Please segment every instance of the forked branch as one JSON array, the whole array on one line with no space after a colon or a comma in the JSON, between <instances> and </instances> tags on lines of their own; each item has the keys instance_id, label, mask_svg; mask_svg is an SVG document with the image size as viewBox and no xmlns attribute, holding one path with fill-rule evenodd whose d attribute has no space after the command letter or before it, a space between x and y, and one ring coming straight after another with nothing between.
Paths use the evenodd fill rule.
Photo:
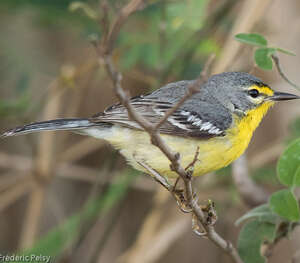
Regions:
<instances>
[{"instance_id":1,"label":"forked branch","mask_svg":"<svg viewBox=\"0 0 300 263\"><path fill-rule=\"evenodd\" d=\"M208 80L208 68L212 61L212 58L209 59L199 78L192 84L188 87L185 96L174 105L159 122L156 126L151 123L137 112L130 102L130 97L128 93L123 90L121 83L122 77L121 73L117 71L112 60L112 55L114 44L121 27L126 21L129 16L141 8L145 6L144 1L138 0L131 0L119 13L119 14L113 22L110 30L104 29L103 32L108 32L103 41L96 45L97 50L101 64L104 63L108 74L113 83L114 92L120 101L127 109L129 117L140 125L150 136L152 144L159 148L170 161L170 169L177 173L179 177L183 180L184 190L184 205L190 209L196 226L194 227L201 235L206 237L214 243L231 257L234 262L242 263L237 251L230 242L223 239L215 230L214 226L215 220L215 214L214 207L211 202L204 207L199 206L198 201L193 189L192 182L192 170L196 160L186 169L181 164L180 157L180 153L174 151L167 145L158 132L159 127L188 99L194 94L198 92L202 84ZM163 181L163 185L172 193L173 188ZM152 174L151 167L147 167L143 164L140 164ZM160 181L160 175L156 175L156 180ZM194 158L197 159L197 151Z\"/></svg>"}]
</instances>

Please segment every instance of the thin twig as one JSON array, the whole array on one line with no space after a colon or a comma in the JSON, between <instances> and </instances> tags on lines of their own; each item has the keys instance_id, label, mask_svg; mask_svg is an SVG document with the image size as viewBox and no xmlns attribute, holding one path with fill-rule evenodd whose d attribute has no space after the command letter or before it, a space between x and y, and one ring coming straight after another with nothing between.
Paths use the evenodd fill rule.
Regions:
<instances>
[{"instance_id":1,"label":"thin twig","mask_svg":"<svg viewBox=\"0 0 300 263\"><path fill-rule=\"evenodd\" d=\"M284 148L284 144L280 141L275 141L270 144L271 145L264 146L264 149L259 152L255 153L255 155L251 156L249 159L249 164L250 168L255 169L265 166L267 164L269 164L274 161L279 157L282 152Z\"/></svg>"},{"instance_id":2,"label":"thin twig","mask_svg":"<svg viewBox=\"0 0 300 263\"><path fill-rule=\"evenodd\" d=\"M116 39L119 33L122 26L126 21L129 16L135 12L142 9L145 5L143 0L131 0L126 6L122 8L118 15L116 20L113 22L111 27L107 35L105 43L105 53L107 54L111 54L112 50L113 50Z\"/></svg>"},{"instance_id":3,"label":"thin twig","mask_svg":"<svg viewBox=\"0 0 300 263\"><path fill-rule=\"evenodd\" d=\"M138 113L130 103L130 97L123 89L121 85L122 76L120 72L117 71L111 59L111 55L116 37L117 33L107 36L104 46L97 47L97 50L101 60L103 60L107 71L113 83L114 92L120 101L127 109L129 118L137 122L150 136L152 144L158 147L170 161L170 168L180 176L184 183L186 204L191 208L193 213L197 218L204 230L208 239L209 239L230 256L234 262L241 263L241 260L236 249L232 245L232 244L225 240L218 234L216 232L213 225L207 223L207 218L199 205L198 205L197 200L194 196L191 177L189 173L182 167L180 160L180 154L172 150L164 141L158 132L158 127L164 123L171 114L183 104L186 99L190 98L208 78L206 72L202 73L199 79L197 80L187 88L187 93L184 100L180 100L180 104L177 104L168 114L160 124L155 126ZM122 15L125 11L124 10L135 3L143 1L132 0L131 2L120 11L120 15L116 19L110 32L119 32L121 25L117 22L122 21L124 23L127 17L138 9L138 5L124 18ZM111 46L106 46L108 44Z\"/></svg>"},{"instance_id":4,"label":"thin twig","mask_svg":"<svg viewBox=\"0 0 300 263\"><path fill-rule=\"evenodd\" d=\"M171 186L168 182L165 177L162 176L156 171L146 164L142 162L136 160L138 164L142 166L142 167L148 171L148 172L153 178L155 180L163 186L166 190L171 191Z\"/></svg>"},{"instance_id":5,"label":"thin twig","mask_svg":"<svg viewBox=\"0 0 300 263\"><path fill-rule=\"evenodd\" d=\"M298 90L300 90L300 87L288 79L288 77L283 73L279 60L278 55L277 57L274 53L272 56L271 54L271 57L273 60L280 76L288 83L293 87L297 89Z\"/></svg>"},{"instance_id":6,"label":"thin twig","mask_svg":"<svg viewBox=\"0 0 300 263\"><path fill-rule=\"evenodd\" d=\"M277 226L277 230L275 239L270 243L266 242L266 243L262 245L261 250L261 254L267 259L269 259L272 255L274 249L277 244L285 238L288 238L292 230L293 231L298 225L299 227L299 223L297 222L289 223L291 222L282 222Z\"/></svg>"},{"instance_id":7,"label":"thin twig","mask_svg":"<svg viewBox=\"0 0 300 263\"><path fill-rule=\"evenodd\" d=\"M185 169L185 170L189 170L190 168L194 167L196 163L198 160L199 153L200 149L198 145L194 156L194 157L193 161L189 164L188 165Z\"/></svg>"},{"instance_id":8,"label":"thin twig","mask_svg":"<svg viewBox=\"0 0 300 263\"><path fill-rule=\"evenodd\" d=\"M183 105L186 100L187 100L193 95L198 92L199 92L201 85L207 80L208 72L209 68L213 61L215 57L215 53L209 57L209 58L204 68L201 73L199 78L193 84L188 87L186 93L172 108L168 110L164 116L156 125L154 129L157 130L161 127L162 124L166 122L169 117L177 110L179 109L179 107Z\"/></svg>"},{"instance_id":9,"label":"thin twig","mask_svg":"<svg viewBox=\"0 0 300 263\"><path fill-rule=\"evenodd\" d=\"M248 168L247 161L245 155L243 155L237 160L236 160L232 170L232 174L234 181L235 184L245 203L252 207L254 207L262 204L267 202L268 200L268 196L267 192L256 184L255 183L250 177L248 173Z\"/></svg>"}]
</instances>

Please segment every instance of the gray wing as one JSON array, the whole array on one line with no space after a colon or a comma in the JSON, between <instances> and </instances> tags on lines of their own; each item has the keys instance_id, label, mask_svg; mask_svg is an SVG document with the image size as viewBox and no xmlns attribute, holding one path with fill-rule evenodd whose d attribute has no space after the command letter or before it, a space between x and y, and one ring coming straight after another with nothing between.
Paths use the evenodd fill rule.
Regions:
<instances>
[{"instance_id":1,"label":"gray wing","mask_svg":"<svg viewBox=\"0 0 300 263\"><path fill-rule=\"evenodd\" d=\"M214 103L210 102L205 99L198 93L193 96L188 100L177 110L173 113L163 125L159 128L159 132L163 134L170 134L178 136L193 137L202 139L225 135L225 131L231 124L231 116L225 108L221 104L214 101ZM136 97L132 98L130 102L137 112L153 124L157 124L160 120L174 105L179 100L183 97L188 86L193 81L181 81L179 82L171 83L148 95ZM90 119L93 122L107 122L122 125L126 127L142 130L139 124L129 119L126 108L120 104L115 104L108 108L102 113L97 114Z\"/></svg>"}]
</instances>

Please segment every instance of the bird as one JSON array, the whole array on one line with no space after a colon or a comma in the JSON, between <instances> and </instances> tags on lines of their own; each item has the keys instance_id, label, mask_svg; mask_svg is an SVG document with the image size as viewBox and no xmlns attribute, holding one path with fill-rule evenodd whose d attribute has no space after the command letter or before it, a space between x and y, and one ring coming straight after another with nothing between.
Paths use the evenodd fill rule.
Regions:
<instances>
[{"instance_id":1,"label":"bird","mask_svg":"<svg viewBox=\"0 0 300 263\"><path fill-rule=\"evenodd\" d=\"M199 91L191 96L175 111L167 119L159 128L158 131L164 141L171 149L180 154L182 167L186 167L194 160L196 151L198 151L197 159L194 165L193 177L203 175L227 166L244 153L248 146L254 132L269 109L278 101L300 99L297 95L275 91L268 85L258 78L245 72L224 72L210 77L199 87ZM149 134L136 122L129 117L127 110L121 103L116 103L90 118L67 118L50 120L32 123L11 129L1 134L2 138L12 136L42 131L69 130L84 135L90 136L107 141L122 154L130 165L136 169L149 174L144 164L166 178L175 178L179 176L170 167L170 160L155 146L151 142ZM189 86L194 84L196 80L184 80L170 83L146 95L142 95L130 98L130 102L136 111L153 124L157 124L167 113L188 91Z\"/></svg>"}]
</instances>

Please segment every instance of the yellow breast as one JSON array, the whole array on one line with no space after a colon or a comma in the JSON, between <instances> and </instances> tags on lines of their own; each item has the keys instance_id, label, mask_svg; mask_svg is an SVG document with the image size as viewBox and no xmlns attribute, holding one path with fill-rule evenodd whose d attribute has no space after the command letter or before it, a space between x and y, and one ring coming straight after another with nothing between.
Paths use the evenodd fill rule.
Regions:
<instances>
[{"instance_id":1,"label":"yellow breast","mask_svg":"<svg viewBox=\"0 0 300 263\"><path fill-rule=\"evenodd\" d=\"M248 146L254 132L260 123L262 119L267 112L274 103L272 102L265 102L260 106L247 112L246 116L241 119L235 119L236 124L233 129L228 130L227 134L229 139L231 140L233 144L232 148L235 155L233 160L237 159L246 149Z\"/></svg>"}]
</instances>

